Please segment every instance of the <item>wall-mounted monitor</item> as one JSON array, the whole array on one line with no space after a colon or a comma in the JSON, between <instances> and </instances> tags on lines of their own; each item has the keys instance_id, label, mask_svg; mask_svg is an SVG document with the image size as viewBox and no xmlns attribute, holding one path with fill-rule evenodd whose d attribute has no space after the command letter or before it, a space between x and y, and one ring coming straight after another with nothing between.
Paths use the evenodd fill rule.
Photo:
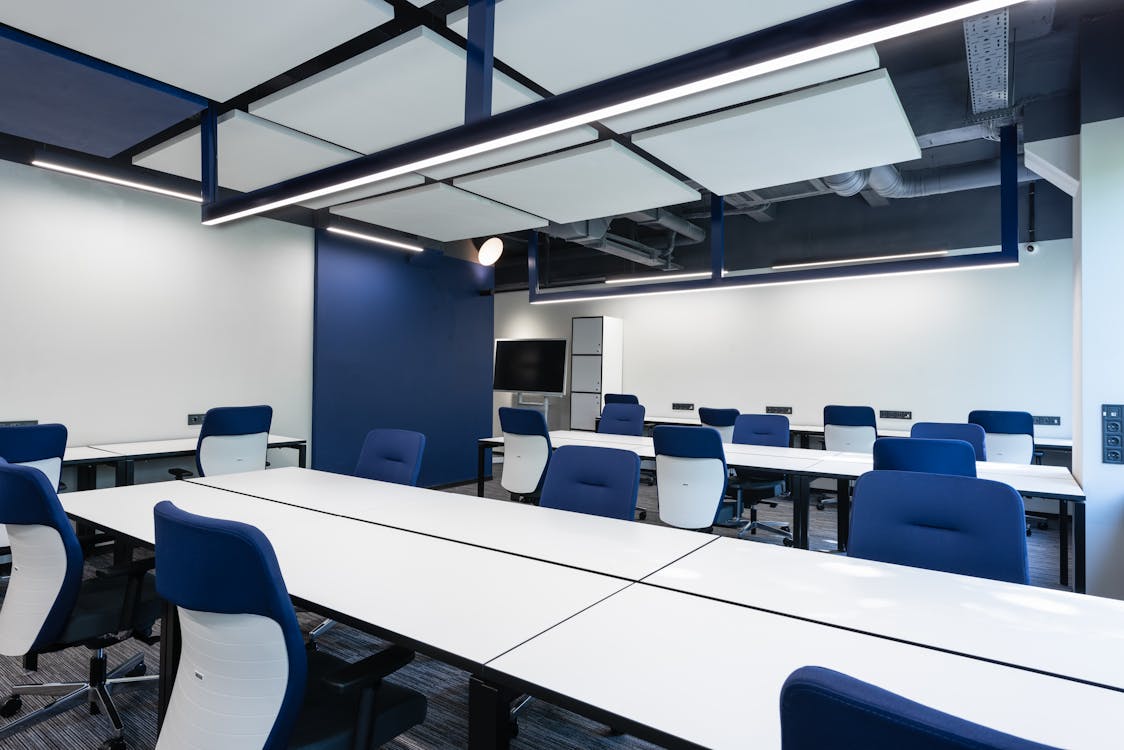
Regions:
<instances>
[{"instance_id":1,"label":"wall-mounted monitor","mask_svg":"<svg viewBox=\"0 0 1124 750\"><path fill-rule=\"evenodd\" d=\"M494 365L494 390L541 394L563 395L566 389L567 339L506 339L496 341Z\"/></svg>"}]
</instances>

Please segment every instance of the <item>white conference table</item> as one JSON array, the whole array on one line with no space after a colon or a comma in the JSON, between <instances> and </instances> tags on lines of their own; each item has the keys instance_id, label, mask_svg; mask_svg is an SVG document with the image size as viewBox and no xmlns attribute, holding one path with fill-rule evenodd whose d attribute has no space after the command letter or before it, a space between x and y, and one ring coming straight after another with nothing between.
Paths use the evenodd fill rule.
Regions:
<instances>
[{"instance_id":1,"label":"white conference table","mask_svg":"<svg viewBox=\"0 0 1124 750\"><path fill-rule=\"evenodd\" d=\"M59 497L66 512L72 517L126 536L150 546L154 544L153 506L166 498L188 512L249 523L261 529L273 544L289 593L299 604L471 671L479 671L486 662L629 585L628 581L550 563L264 500L188 482L167 482L70 493ZM174 608L168 607L161 642L162 707L170 693L176 647Z\"/></svg>"},{"instance_id":2,"label":"white conference table","mask_svg":"<svg viewBox=\"0 0 1124 750\"><path fill-rule=\"evenodd\" d=\"M117 469L116 486L133 485L135 461L153 459L192 456L196 453L198 437L99 444L86 447L117 456L116 465ZM303 468L306 464L307 443L305 439L273 434L268 435L267 448L292 448L298 451L298 464Z\"/></svg>"},{"instance_id":3,"label":"white conference table","mask_svg":"<svg viewBox=\"0 0 1124 750\"><path fill-rule=\"evenodd\" d=\"M798 548L808 548L809 482L816 478L836 479L839 504L837 515L838 547L844 549L849 535L850 481L873 468L871 455L806 449L732 444L724 444L726 463L733 467L788 474L792 480L789 488L793 503L793 543ZM1025 496L1054 499L1064 503L1073 503L1073 523L1075 558L1074 587L1081 593L1085 588L1085 514L1083 490L1066 468L1054 466L1004 464L980 461L977 465L978 476L1006 483ZM653 438L567 430L550 432L552 446L579 445L629 450L644 458L655 458ZM503 448L503 436L478 440L477 495L483 497L486 449ZM1060 562L1062 583L1068 583L1068 532L1063 518Z\"/></svg>"},{"instance_id":4,"label":"white conference table","mask_svg":"<svg viewBox=\"0 0 1124 750\"><path fill-rule=\"evenodd\" d=\"M798 667L813 665L834 669L968 720L1056 747L1075 748L1119 748L1118 716L1124 709L1124 692L1096 686L682 593L638 583L573 617L487 664L483 679L523 690L622 729L673 747L714 748L780 748L779 695L784 680ZM1076 656L1080 648L1075 645L1066 652Z\"/></svg>"},{"instance_id":5,"label":"white conference table","mask_svg":"<svg viewBox=\"0 0 1124 750\"><path fill-rule=\"evenodd\" d=\"M401 485L300 468L284 468L193 479L189 482L352 519L381 525L635 581L714 541L714 536L649 524L627 523L596 516Z\"/></svg>"}]
</instances>

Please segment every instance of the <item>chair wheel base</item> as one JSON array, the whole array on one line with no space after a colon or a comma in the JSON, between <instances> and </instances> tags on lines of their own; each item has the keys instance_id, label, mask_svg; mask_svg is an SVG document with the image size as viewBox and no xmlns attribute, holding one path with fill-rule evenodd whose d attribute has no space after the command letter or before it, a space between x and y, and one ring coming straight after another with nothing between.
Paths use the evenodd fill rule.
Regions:
<instances>
[{"instance_id":1,"label":"chair wheel base","mask_svg":"<svg viewBox=\"0 0 1124 750\"><path fill-rule=\"evenodd\" d=\"M143 662L125 674L126 677L140 677L146 675L147 671L147 667Z\"/></svg>"},{"instance_id":2,"label":"chair wheel base","mask_svg":"<svg viewBox=\"0 0 1124 750\"><path fill-rule=\"evenodd\" d=\"M123 738L118 737L107 740L100 745L100 750L127 750L127 744Z\"/></svg>"},{"instance_id":3,"label":"chair wheel base","mask_svg":"<svg viewBox=\"0 0 1124 750\"><path fill-rule=\"evenodd\" d=\"M13 716L22 709L22 698L17 695L9 697L0 708L0 717L9 718Z\"/></svg>"}]
</instances>

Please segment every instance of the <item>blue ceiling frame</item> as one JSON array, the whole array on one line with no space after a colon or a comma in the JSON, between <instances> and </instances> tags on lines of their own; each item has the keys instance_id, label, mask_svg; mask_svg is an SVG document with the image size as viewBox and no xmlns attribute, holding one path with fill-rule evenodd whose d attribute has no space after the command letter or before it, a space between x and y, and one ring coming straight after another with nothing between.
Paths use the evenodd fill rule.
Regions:
<instances>
[{"instance_id":1,"label":"blue ceiling frame","mask_svg":"<svg viewBox=\"0 0 1124 750\"><path fill-rule=\"evenodd\" d=\"M203 221L215 221L243 211L258 211L277 202L406 165L585 114L589 112L670 89L832 41L874 31L932 13L945 11L964 5L964 0L853 0L848 3L564 93L388 149L202 207Z\"/></svg>"}]
</instances>

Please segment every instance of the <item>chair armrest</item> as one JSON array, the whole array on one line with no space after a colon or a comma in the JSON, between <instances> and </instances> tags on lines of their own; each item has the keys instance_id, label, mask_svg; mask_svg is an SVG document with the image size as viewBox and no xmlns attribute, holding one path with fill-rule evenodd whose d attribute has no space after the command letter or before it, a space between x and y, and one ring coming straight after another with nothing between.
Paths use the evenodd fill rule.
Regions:
<instances>
[{"instance_id":1,"label":"chair armrest","mask_svg":"<svg viewBox=\"0 0 1124 750\"><path fill-rule=\"evenodd\" d=\"M194 476L194 473L189 470L181 468L168 469L169 474L175 477L176 480L182 480Z\"/></svg>"},{"instance_id":2,"label":"chair armrest","mask_svg":"<svg viewBox=\"0 0 1124 750\"><path fill-rule=\"evenodd\" d=\"M393 646L380 652L344 667L324 677L322 681L329 688L337 693L342 694L377 684L383 678L395 672L410 663L414 657L414 652L403 647Z\"/></svg>"}]
</instances>

